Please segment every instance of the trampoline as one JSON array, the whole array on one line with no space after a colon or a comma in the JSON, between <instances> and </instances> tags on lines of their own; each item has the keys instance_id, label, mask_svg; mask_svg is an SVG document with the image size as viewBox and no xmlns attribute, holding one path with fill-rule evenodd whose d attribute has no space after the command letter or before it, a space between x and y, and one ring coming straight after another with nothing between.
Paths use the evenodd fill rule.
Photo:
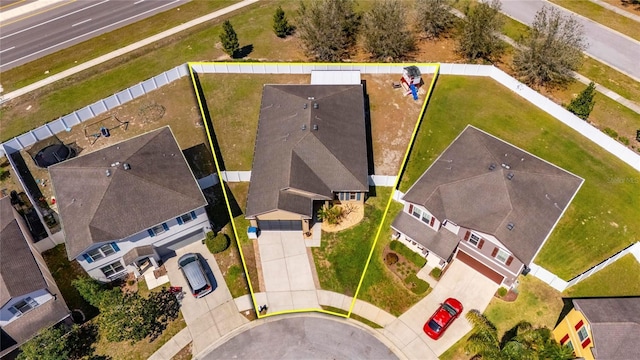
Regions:
<instances>
[{"instance_id":1,"label":"trampoline","mask_svg":"<svg viewBox=\"0 0 640 360\"><path fill-rule=\"evenodd\" d=\"M74 157L76 153L73 149L67 146L54 136L54 137L43 140L33 145L28 151L37 166L41 168L47 168L50 166Z\"/></svg>"}]
</instances>

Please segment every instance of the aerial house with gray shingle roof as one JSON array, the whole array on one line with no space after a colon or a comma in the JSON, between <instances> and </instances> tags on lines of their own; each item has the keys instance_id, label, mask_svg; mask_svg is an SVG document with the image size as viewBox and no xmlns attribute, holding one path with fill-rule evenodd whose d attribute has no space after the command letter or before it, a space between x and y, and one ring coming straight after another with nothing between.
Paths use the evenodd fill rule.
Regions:
<instances>
[{"instance_id":1,"label":"aerial house with gray shingle roof","mask_svg":"<svg viewBox=\"0 0 640 360\"><path fill-rule=\"evenodd\" d=\"M246 217L252 225L264 230L291 230L308 232L320 207L332 201L364 201L369 191L366 130L363 85L265 85L263 91L246 212Z\"/></svg>"},{"instance_id":2,"label":"aerial house with gray shingle roof","mask_svg":"<svg viewBox=\"0 0 640 360\"><path fill-rule=\"evenodd\" d=\"M107 282L131 272L139 274L141 267L157 266L161 259L175 255L175 250L190 243L204 239L211 226L205 210L206 200L180 148L169 127L164 127L49 167L50 174L64 234L67 253L70 260L74 259L95 279Z\"/></svg>"},{"instance_id":3,"label":"aerial house with gray shingle roof","mask_svg":"<svg viewBox=\"0 0 640 360\"><path fill-rule=\"evenodd\" d=\"M40 330L48 328L69 317L70 312L61 294L42 257L31 245L33 241L28 226L24 220L12 206L9 197L5 197L0 200L0 330L1 334L0 345L0 357L3 357L36 335Z\"/></svg>"},{"instance_id":4,"label":"aerial house with gray shingle roof","mask_svg":"<svg viewBox=\"0 0 640 360\"><path fill-rule=\"evenodd\" d=\"M513 285L518 275L531 264L582 184L582 179L552 164L472 126L468 126L433 163L403 196L404 208L396 217L391 226L395 231L395 236L415 251L426 257L428 266L444 268L454 258L467 264L499 284L509 287Z\"/></svg>"}]
</instances>

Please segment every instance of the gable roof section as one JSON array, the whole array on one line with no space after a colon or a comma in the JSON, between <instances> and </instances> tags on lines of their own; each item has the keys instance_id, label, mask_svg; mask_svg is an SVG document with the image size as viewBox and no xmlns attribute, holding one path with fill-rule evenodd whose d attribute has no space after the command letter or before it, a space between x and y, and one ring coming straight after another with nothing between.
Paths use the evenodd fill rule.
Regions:
<instances>
[{"instance_id":1,"label":"gable roof section","mask_svg":"<svg viewBox=\"0 0 640 360\"><path fill-rule=\"evenodd\" d=\"M576 309L583 313L590 325L594 343L593 354L597 360L634 359L640 354L640 320L640 297L629 297L627 298L602 298L576 299L572 300Z\"/></svg>"},{"instance_id":2,"label":"gable roof section","mask_svg":"<svg viewBox=\"0 0 640 360\"><path fill-rule=\"evenodd\" d=\"M448 219L458 225L496 236L516 257L525 263L529 264L582 184L582 179L531 154L469 125L451 144L407 192L402 199L424 206L440 220ZM512 222L515 228L508 230L506 226ZM488 169L492 164L496 167L492 170Z\"/></svg>"},{"instance_id":3,"label":"gable roof section","mask_svg":"<svg viewBox=\"0 0 640 360\"><path fill-rule=\"evenodd\" d=\"M94 152L51 166L49 170L65 235L68 257L73 260L93 244L122 239L195 209L206 205L206 201L169 127L159 129L124 141ZM124 170L123 163L130 164L130 169Z\"/></svg>"},{"instance_id":4,"label":"gable roof section","mask_svg":"<svg viewBox=\"0 0 640 360\"><path fill-rule=\"evenodd\" d=\"M47 284L16 219L15 216L18 216L11 205L9 197L5 197L0 200L0 307L4 306L11 298L22 296L37 290L47 288Z\"/></svg>"},{"instance_id":5,"label":"gable roof section","mask_svg":"<svg viewBox=\"0 0 640 360\"><path fill-rule=\"evenodd\" d=\"M246 213L248 218L279 209L292 211L308 218L312 216L312 199L332 199L334 191L368 191L368 170L363 89L361 85L265 85L263 92ZM284 191L288 188L310 193L307 197L296 194L294 200ZM289 198L281 200L282 195Z\"/></svg>"}]
</instances>

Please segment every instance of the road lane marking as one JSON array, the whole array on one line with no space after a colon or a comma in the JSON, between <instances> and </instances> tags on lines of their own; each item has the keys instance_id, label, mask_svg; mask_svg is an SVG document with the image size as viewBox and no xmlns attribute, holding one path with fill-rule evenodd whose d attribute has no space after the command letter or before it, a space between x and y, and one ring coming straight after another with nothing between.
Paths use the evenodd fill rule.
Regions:
<instances>
[{"instance_id":1,"label":"road lane marking","mask_svg":"<svg viewBox=\"0 0 640 360\"><path fill-rule=\"evenodd\" d=\"M86 33L64 41L59 43L37 51L6 63L1 63L0 68L25 59L37 54L44 52L56 47L76 40L84 37L93 33L95 33L114 26L118 24L146 14L157 10L158 9L175 4L183 0L175 0L171 2L164 4L153 9L148 10L128 18L120 20L109 25L90 31Z\"/></svg>"},{"instance_id":2,"label":"road lane marking","mask_svg":"<svg viewBox=\"0 0 640 360\"><path fill-rule=\"evenodd\" d=\"M3 52L11 50L15 48L15 46L11 47L6 49L0 50L0 53L4 53Z\"/></svg>"},{"instance_id":3,"label":"road lane marking","mask_svg":"<svg viewBox=\"0 0 640 360\"><path fill-rule=\"evenodd\" d=\"M19 4L27 0L21 0L10 4L9 4L1 6L0 5L0 10L4 10L6 8L14 6Z\"/></svg>"},{"instance_id":4,"label":"road lane marking","mask_svg":"<svg viewBox=\"0 0 640 360\"><path fill-rule=\"evenodd\" d=\"M140 3L144 2L144 0L139 0L135 2L134 1L134 5L136 5Z\"/></svg>"},{"instance_id":5,"label":"road lane marking","mask_svg":"<svg viewBox=\"0 0 640 360\"><path fill-rule=\"evenodd\" d=\"M60 7L65 6L78 0L71 0L67 2L38 12L31 13L22 17L16 18L15 20L8 22L4 22L0 24L0 27L12 24L32 17L42 14Z\"/></svg>"},{"instance_id":6,"label":"road lane marking","mask_svg":"<svg viewBox=\"0 0 640 360\"><path fill-rule=\"evenodd\" d=\"M83 24L92 20L90 17L89 19L76 23L70 26L74 27L82 24Z\"/></svg>"}]
</instances>

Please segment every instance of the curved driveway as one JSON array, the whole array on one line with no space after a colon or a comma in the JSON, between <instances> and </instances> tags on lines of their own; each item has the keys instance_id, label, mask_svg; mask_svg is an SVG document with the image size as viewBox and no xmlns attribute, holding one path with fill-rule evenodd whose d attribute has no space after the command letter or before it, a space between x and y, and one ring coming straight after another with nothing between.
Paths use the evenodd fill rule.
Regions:
<instances>
[{"instance_id":1,"label":"curved driveway","mask_svg":"<svg viewBox=\"0 0 640 360\"><path fill-rule=\"evenodd\" d=\"M320 317L316 315L270 320L262 324L243 332L198 358L207 360L220 359L398 359L398 357L379 340L360 327L349 324L343 320Z\"/></svg>"},{"instance_id":2,"label":"curved driveway","mask_svg":"<svg viewBox=\"0 0 640 360\"><path fill-rule=\"evenodd\" d=\"M585 33L589 44L586 53L633 77L640 82L640 67L637 66L638 56L640 53L640 42L614 31L595 22L580 16L576 16L576 14L543 0L502 0L502 11L508 15L519 21L527 24L531 24L537 11L538 11L545 5L551 5L559 9L566 15L573 15L584 27ZM640 22L638 25L638 31L640 31Z\"/></svg>"}]
</instances>

